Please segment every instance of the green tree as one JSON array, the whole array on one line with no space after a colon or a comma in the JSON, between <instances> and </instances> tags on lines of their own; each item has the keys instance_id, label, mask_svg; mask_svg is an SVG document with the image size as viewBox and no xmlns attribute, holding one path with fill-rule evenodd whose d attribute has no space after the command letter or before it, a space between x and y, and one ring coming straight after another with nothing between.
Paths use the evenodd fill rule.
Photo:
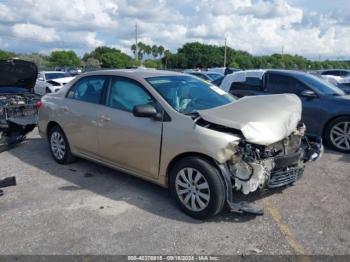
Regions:
<instances>
[{"instance_id":1,"label":"green tree","mask_svg":"<svg viewBox=\"0 0 350 262\"><path fill-rule=\"evenodd\" d=\"M16 57L16 54L15 53L2 50L0 50L0 60L4 60L9 59Z\"/></svg>"},{"instance_id":2,"label":"green tree","mask_svg":"<svg viewBox=\"0 0 350 262\"><path fill-rule=\"evenodd\" d=\"M101 63L98 59L91 57L90 57L84 62L84 66L87 68L99 68L101 67Z\"/></svg>"},{"instance_id":3,"label":"green tree","mask_svg":"<svg viewBox=\"0 0 350 262\"><path fill-rule=\"evenodd\" d=\"M131 65L131 61L130 57L125 54L124 54L119 51L120 52L114 52L106 53L101 56L101 63L103 68L123 68L130 67Z\"/></svg>"},{"instance_id":4,"label":"green tree","mask_svg":"<svg viewBox=\"0 0 350 262\"><path fill-rule=\"evenodd\" d=\"M33 54L20 54L18 58L23 60L32 62L36 64L39 68L45 68L49 66L49 57L45 55L36 53L31 53Z\"/></svg>"},{"instance_id":5,"label":"green tree","mask_svg":"<svg viewBox=\"0 0 350 262\"><path fill-rule=\"evenodd\" d=\"M104 46L100 46L102 47L98 47L90 53L84 55L83 61L87 62L89 58L90 59L92 58L98 60L100 63L100 67L105 68L124 68L133 66L133 62L131 57L117 49Z\"/></svg>"},{"instance_id":6,"label":"green tree","mask_svg":"<svg viewBox=\"0 0 350 262\"><path fill-rule=\"evenodd\" d=\"M54 51L50 54L49 59L49 65L53 67L59 66L62 67L77 67L81 66L81 61L74 51L67 51L61 50L63 51Z\"/></svg>"}]
</instances>

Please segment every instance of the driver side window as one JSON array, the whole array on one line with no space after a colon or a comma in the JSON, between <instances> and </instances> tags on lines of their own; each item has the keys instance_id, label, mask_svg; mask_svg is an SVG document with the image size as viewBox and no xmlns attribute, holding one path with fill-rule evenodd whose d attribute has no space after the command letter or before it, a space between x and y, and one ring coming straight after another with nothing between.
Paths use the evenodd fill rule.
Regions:
<instances>
[{"instance_id":1,"label":"driver side window","mask_svg":"<svg viewBox=\"0 0 350 262\"><path fill-rule=\"evenodd\" d=\"M107 106L125 111L132 112L133 108L137 105L149 104L154 102L153 98L150 95L141 85L134 81L128 79L118 78L113 78L112 81L107 101Z\"/></svg>"},{"instance_id":2,"label":"driver side window","mask_svg":"<svg viewBox=\"0 0 350 262\"><path fill-rule=\"evenodd\" d=\"M292 77L283 75L273 74L269 74L267 78L267 91L270 93L274 94L291 93L293 94L300 95L304 90L308 90L308 87L296 79Z\"/></svg>"}]
</instances>

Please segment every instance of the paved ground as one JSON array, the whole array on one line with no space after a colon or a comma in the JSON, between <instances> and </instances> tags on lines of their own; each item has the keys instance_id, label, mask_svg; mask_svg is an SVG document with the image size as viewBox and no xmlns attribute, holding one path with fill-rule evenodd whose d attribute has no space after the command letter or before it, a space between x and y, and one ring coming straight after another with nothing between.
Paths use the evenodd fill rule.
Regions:
<instances>
[{"instance_id":1,"label":"paved ground","mask_svg":"<svg viewBox=\"0 0 350 262\"><path fill-rule=\"evenodd\" d=\"M327 152L319 162L309 165L303 179L295 186L267 195L256 194L251 198L265 207L265 215L261 217L225 213L212 220L204 222L191 219L178 210L165 189L141 180L83 160L68 166L60 166L52 160L46 142L34 133L26 142L7 152L0 153L0 178L16 175L19 186L5 189L5 195L0 198L0 254L200 254L247 254L251 253L272 254L350 254L350 157L332 152Z\"/></svg>"}]
</instances>

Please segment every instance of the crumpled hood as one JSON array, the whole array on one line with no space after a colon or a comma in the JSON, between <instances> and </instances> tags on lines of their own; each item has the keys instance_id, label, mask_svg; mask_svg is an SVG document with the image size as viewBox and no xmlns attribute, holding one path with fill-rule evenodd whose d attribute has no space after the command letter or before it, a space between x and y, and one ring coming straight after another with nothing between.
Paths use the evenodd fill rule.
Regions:
<instances>
[{"instance_id":1,"label":"crumpled hood","mask_svg":"<svg viewBox=\"0 0 350 262\"><path fill-rule=\"evenodd\" d=\"M31 62L20 60L14 59L16 60L4 60L0 61L0 93L2 88L4 89L15 88L22 88L30 90L34 88L38 72L37 66Z\"/></svg>"},{"instance_id":2,"label":"crumpled hood","mask_svg":"<svg viewBox=\"0 0 350 262\"><path fill-rule=\"evenodd\" d=\"M269 145L282 140L287 137L296 129L301 117L302 108L300 99L295 94L280 94L278 95L254 96L246 97L229 104L211 109L198 111L199 115L206 121L231 128L240 130L243 134L247 142L262 145Z\"/></svg>"}]
</instances>

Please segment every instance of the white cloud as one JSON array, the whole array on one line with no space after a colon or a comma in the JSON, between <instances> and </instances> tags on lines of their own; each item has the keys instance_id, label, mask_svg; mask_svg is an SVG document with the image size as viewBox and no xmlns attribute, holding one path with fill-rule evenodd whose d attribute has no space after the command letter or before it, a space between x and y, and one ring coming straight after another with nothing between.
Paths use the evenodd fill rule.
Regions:
<instances>
[{"instance_id":1,"label":"white cloud","mask_svg":"<svg viewBox=\"0 0 350 262\"><path fill-rule=\"evenodd\" d=\"M19 38L20 39L29 39L34 40L40 42L48 43L53 42L59 40L59 38L54 28L46 28L38 25L30 24L16 24L12 27L14 36Z\"/></svg>"},{"instance_id":2,"label":"white cloud","mask_svg":"<svg viewBox=\"0 0 350 262\"><path fill-rule=\"evenodd\" d=\"M137 21L139 28L139 39L149 44L160 44L174 51L186 42L193 41L222 45L226 36L230 46L237 49L248 51L254 54L268 54L281 51L283 45L286 52L309 56L319 54L326 56L350 56L350 48L348 44L350 37L349 11L347 0L339 0L334 3L334 10L329 10L329 13L319 13L317 8L311 10L291 4L291 0L185 0L181 1L163 0L66 0L57 1L36 0L7 0L0 2L0 48L11 47L13 51L28 52L45 50L49 51L56 48L63 49L73 49L81 54L103 44L120 48L130 54L130 46L134 41L134 26ZM316 8L317 1L313 2Z\"/></svg>"}]
</instances>

